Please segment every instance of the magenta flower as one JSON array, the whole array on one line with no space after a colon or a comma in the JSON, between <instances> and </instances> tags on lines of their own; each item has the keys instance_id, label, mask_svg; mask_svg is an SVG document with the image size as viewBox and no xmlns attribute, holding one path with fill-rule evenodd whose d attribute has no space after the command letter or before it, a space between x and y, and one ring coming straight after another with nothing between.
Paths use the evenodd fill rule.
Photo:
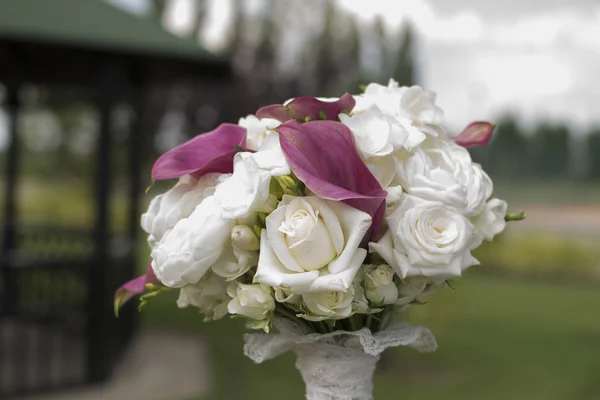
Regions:
<instances>
[{"instance_id":1,"label":"magenta flower","mask_svg":"<svg viewBox=\"0 0 600 400\"><path fill-rule=\"evenodd\" d=\"M145 274L127 282L116 290L114 298L114 311L117 316L120 308L132 298L143 293L146 289L146 284L150 283L151 284L161 285L161 282L156 277L152 269L150 264L149 264Z\"/></svg>"},{"instance_id":2,"label":"magenta flower","mask_svg":"<svg viewBox=\"0 0 600 400\"><path fill-rule=\"evenodd\" d=\"M369 214L372 218L372 224L363 241L363 246L376 237L379 231L384 217L386 193L359 156L350 129L341 123L330 121L315 121L302 124L295 121L289 121L276 129L280 135L281 147L289 164L291 169L310 191L324 199L341 201L353 207Z\"/></svg>"},{"instance_id":3,"label":"magenta flower","mask_svg":"<svg viewBox=\"0 0 600 400\"><path fill-rule=\"evenodd\" d=\"M233 159L237 151L236 148L246 146L246 130L238 125L230 124L222 124L213 131L199 135L162 155L155 163L152 169L152 176L154 180L162 180L181 177L185 175L192 174L198 178L203 175L211 172L228 173L233 172Z\"/></svg>"},{"instance_id":4,"label":"magenta flower","mask_svg":"<svg viewBox=\"0 0 600 400\"><path fill-rule=\"evenodd\" d=\"M326 120L337 121L339 113L349 113L355 107L355 101L352 95L346 93L334 102L327 102L319 100L313 97L299 97L294 99L286 105L279 104L266 106L259 109L256 114L258 118L270 118L275 119L283 123L290 120L294 120L303 122L309 120Z\"/></svg>"},{"instance_id":5,"label":"magenta flower","mask_svg":"<svg viewBox=\"0 0 600 400\"><path fill-rule=\"evenodd\" d=\"M466 148L470 148L483 146L487 144L491 138L495 125L488 122L477 121L470 124L457 136L454 139L456 143Z\"/></svg>"}]
</instances>

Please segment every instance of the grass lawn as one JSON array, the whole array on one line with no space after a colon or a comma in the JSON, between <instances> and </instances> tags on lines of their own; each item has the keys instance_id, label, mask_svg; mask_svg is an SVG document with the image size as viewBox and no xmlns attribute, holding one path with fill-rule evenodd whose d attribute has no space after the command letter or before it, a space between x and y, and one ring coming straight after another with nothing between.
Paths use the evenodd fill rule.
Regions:
<instances>
[{"instance_id":1,"label":"grass lawn","mask_svg":"<svg viewBox=\"0 0 600 400\"><path fill-rule=\"evenodd\" d=\"M429 327L437 337L440 348L435 354L422 354L410 349L393 349L380 365L376 378L376 396L377 400L394 399L425 399L496 400L531 400L600 399L600 343L600 292L593 288L582 288L571 285L519 283L500 278L468 276L454 285L456 290L446 289L430 297L428 305L413 308L408 316L413 323ZM239 323L229 320L205 325L194 310L176 310L173 293L154 299L145 312L145 325L154 328L162 327L197 333L208 340L214 371L214 391L210 399L244 399L248 400L303 399L303 383L293 365L293 354L256 366L242 355L242 330Z\"/></svg>"}]
</instances>

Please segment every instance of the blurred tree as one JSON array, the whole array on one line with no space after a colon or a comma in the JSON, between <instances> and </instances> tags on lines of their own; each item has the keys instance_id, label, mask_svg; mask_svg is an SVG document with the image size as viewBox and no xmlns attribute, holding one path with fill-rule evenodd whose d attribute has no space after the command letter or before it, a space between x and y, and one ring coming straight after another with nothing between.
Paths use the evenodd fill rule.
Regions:
<instances>
[{"instance_id":1,"label":"blurred tree","mask_svg":"<svg viewBox=\"0 0 600 400\"><path fill-rule=\"evenodd\" d=\"M413 29L412 24L407 19L403 25L398 40L399 44L395 69L393 74L393 78L398 81L400 85L410 86L415 84L414 61L414 56Z\"/></svg>"},{"instance_id":2,"label":"blurred tree","mask_svg":"<svg viewBox=\"0 0 600 400\"><path fill-rule=\"evenodd\" d=\"M166 8L166 4L167 0L151 0L154 12L154 15L160 20L162 20L163 15Z\"/></svg>"},{"instance_id":3,"label":"blurred tree","mask_svg":"<svg viewBox=\"0 0 600 400\"><path fill-rule=\"evenodd\" d=\"M506 116L501 118L498 124L491 144L489 150L489 160L486 164L486 168L492 179L501 178L522 178L528 175L530 165L528 153L527 139L524 137L516 119L511 116Z\"/></svg>"},{"instance_id":4,"label":"blurred tree","mask_svg":"<svg viewBox=\"0 0 600 400\"><path fill-rule=\"evenodd\" d=\"M567 127L563 125L551 125L547 123L541 123L535 130L530 143L531 148L530 155L535 171L535 175L539 177L550 178L563 178L569 176L569 132Z\"/></svg>"},{"instance_id":5,"label":"blurred tree","mask_svg":"<svg viewBox=\"0 0 600 400\"><path fill-rule=\"evenodd\" d=\"M352 92L358 90L359 86L363 81L360 59L361 35L356 17L348 15L349 33L347 36L345 47L346 47L345 55L342 61L343 69L347 75L345 78L346 86L346 90Z\"/></svg>"},{"instance_id":6,"label":"blurred tree","mask_svg":"<svg viewBox=\"0 0 600 400\"><path fill-rule=\"evenodd\" d=\"M262 29L260 42L256 48L254 56L253 70L250 73L249 79L252 86L253 94L257 96L257 104L267 104L273 101L274 86L277 84L277 67L276 63L277 59L278 41L279 35L274 13L273 0L269 0L265 8L266 12L263 17Z\"/></svg>"},{"instance_id":7,"label":"blurred tree","mask_svg":"<svg viewBox=\"0 0 600 400\"><path fill-rule=\"evenodd\" d=\"M393 52L390 51L384 21L382 16L378 15L375 20L374 25L374 29L376 44L378 48L377 72L377 76L373 77L375 81L382 83L387 82L392 73L392 69L391 67L392 61L390 56Z\"/></svg>"},{"instance_id":8,"label":"blurred tree","mask_svg":"<svg viewBox=\"0 0 600 400\"><path fill-rule=\"evenodd\" d=\"M317 44L318 48L316 58L315 70L317 77L317 83L321 96L333 96L338 95L336 85L337 74L340 69L335 58L336 50L336 46L334 34L334 24L336 9L335 4L330 0L325 3L325 14L323 30Z\"/></svg>"},{"instance_id":9,"label":"blurred tree","mask_svg":"<svg viewBox=\"0 0 600 400\"><path fill-rule=\"evenodd\" d=\"M600 181L600 128L597 128L588 135L587 140L588 158L589 162L588 171L588 175L591 179Z\"/></svg>"},{"instance_id":10,"label":"blurred tree","mask_svg":"<svg viewBox=\"0 0 600 400\"><path fill-rule=\"evenodd\" d=\"M192 31L198 38L201 33L203 28L204 20L206 16L208 10L208 6L206 0L196 0L196 11L197 13L193 31ZM234 1L234 6L236 11L241 9L239 2L239 0ZM240 12L240 10L236 15Z\"/></svg>"}]
</instances>

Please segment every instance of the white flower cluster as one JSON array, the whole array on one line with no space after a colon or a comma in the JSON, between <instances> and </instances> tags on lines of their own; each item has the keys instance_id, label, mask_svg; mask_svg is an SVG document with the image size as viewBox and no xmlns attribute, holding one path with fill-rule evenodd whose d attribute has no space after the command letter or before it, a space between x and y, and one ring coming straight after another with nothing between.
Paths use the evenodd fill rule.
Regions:
<instances>
[{"instance_id":1,"label":"white flower cluster","mask_svg":"<svg viewBox=\"0 0 600 400\"><path fill-rule=\"evenodd\" d=\"M233 174L210 173L197 179L190 175L184 177L170 190L156 197L142 217L142 227L148 234L154 274L166 286L180 289L179 307L196 306L208 320L216 320L228 314L245 317L252 328L268 329L277 310L310 322L343 320L357 314L374 314L389 306L405 307L477 263L471 252L485 240L490 240L504 229L507 204L492 197L492 181L466 150L454 142L441 127L443 113L435 103L435 94L419 87L401 87L391 79L389 85L369 84L363 94L355 96L356 105L351 112L339 114L339 121L350 129L360 156L387 194L385 216L380 234L366 245L362 240L372 225L372 216L343 202L320 198L304 188L288 165L276 129L280 122L249 115L238 123L247 130L247 151L235 154ZM287 190L295 184L299 191Z\"/></svg>"}]
</instances>

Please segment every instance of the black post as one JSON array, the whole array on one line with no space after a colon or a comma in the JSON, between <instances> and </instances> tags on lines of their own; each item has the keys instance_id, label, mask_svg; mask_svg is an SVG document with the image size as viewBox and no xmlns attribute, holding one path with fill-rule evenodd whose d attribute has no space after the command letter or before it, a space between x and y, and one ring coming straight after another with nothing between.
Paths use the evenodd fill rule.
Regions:
<instances>
[{"instance_id":1,"label":"black post","mask_svg":"<svg viewBox=\"0 0 600 400\"><path fill-rule=\"evenodd\" d=\"M10 313L9 305L14 303L17 294L12 291L16 288L11 284L10 267L10 258L16 244L17 205L16 204L20 148L18 134L18 118L20 105L18 93L20 85L7 85L7 89L5 106L9 117L9 128L10 144L8 150L6 170L5 193L5 202L4 217L2 250L0 256L0 302L0 315L6 313Z\"/></svg>"},{"instance_id":2,"label":"black post","mask_svg":"<svg viewBox=\"0 0 600 400\"><path fill-rule=\"evenodd\" d=\"M112 278L109 251L109 197L111 177L111 131L110 120L116 75L114 68L107 64L103 69L96 91L100 120L96 165L95 196L96 201L94 235L94 255L91 261L88 279L89 290L88 309L88 338L87 364L89 380L93 382L100 382L106 379L110 373L111 355L110 347L113 341L110 318L114 318L112 314L111 289Z\"/></svg>"},{"instance_id":3,"label":"black post","mask_svg":"<svg viewBox=\"0 0 600 400\"><path fill-rule=\"evenodd\" d=\"M140 228L140 203L139 199L142 192L142 179L141 175L144 158L146 141L144 131L146 127L144 121L145 99L146 94L141 72L138 77L138 81L133 83L133 91L132 106L135 112L135 119L132 125L129 140L128 169L130 182L129 189L128 236L132 247L125 263L125 269L121 275L123 282L133 278L139 274L138 268L137 245ZM122 333L124 341L123 346L127 345L137 329L139 319L137 310L133 301L129 306L124 309L120 318L123 329Z\"/></svg>"}]
</instances>

